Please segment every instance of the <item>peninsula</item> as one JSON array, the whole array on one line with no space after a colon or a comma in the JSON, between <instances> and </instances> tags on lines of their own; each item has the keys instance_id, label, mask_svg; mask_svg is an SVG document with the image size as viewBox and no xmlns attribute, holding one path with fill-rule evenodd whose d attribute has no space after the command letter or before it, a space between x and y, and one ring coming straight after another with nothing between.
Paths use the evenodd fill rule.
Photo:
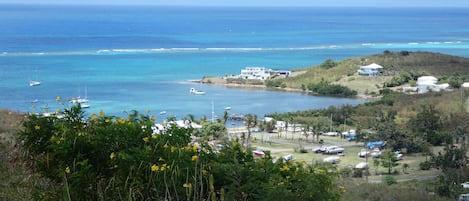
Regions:
<instances>
[{"instance_id":1,"label":"peninsula","mask_svg":"<svg viewBox=\"0 0 469 201\"><path fill-rule=\"evenodd\" d=\"M245 79L241 77L226 76L222 77L205 76L201 79L200 83L222 85L229 87L251 88L258 89L270 89L330 96L356 96L364 98L378 97L381 91L387 89L397 91L402 91L404 86L416 86L417 78L421 76L434 76L438 78L438 83L448 83L451 87L456 88L462 85L465 81L469 80L466 75L469 75L469 59L466 58L431 52L415 52L403 51L397 52L385 51L379 54L347 59L339 61L335 61L328 59L321 64L304 68L292 69L290 76L280 76L269 79ZM377 74L363 74L359 73L360 67L372 64L378 64L384 68ZM321 91L318 87L329 87L325 92ZM350 93L341 93L347 89L351 91Z\"/></svg>"}]
</instances>

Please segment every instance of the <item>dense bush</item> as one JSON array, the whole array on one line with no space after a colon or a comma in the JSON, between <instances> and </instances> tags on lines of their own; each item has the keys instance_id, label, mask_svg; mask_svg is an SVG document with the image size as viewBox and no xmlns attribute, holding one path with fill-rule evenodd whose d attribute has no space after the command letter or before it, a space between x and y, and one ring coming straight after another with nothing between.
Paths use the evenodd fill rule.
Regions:
<instances>
[{"instance_id":1,"label":"dense bush","mask_svg":"<svg viewBox=\"0 0 469 201\"><path fill-rule=\"evenodd\" d=\"M323 80L318 83L312 83L308 84L307 89L311 91L320 95L331 96L345 97L349 97L357 95L357 91L349 89L349 88L339 85L335 84L332 84Z\"/></svg>"},{"instance_id":2,"label":"dense bush","mask_svg":"<svg viewBox=\"0 0 469 201\"><path fill-rule=\"evenodd\" d=\"M331 59L328 59L326 60L321 64L320 65L321 68L328 69L332 68L338 65L337 64L337 63Z\"/></svg>"},{"instance_id":3,"label":"dense bush","mask_svg":"<svg viewBox=\"0 0 469 201\"><path fill-rule=\"evenodd\" d=\"M153 134L151 127L154 123L155 118L148 115L142 115L134 112L126 118L107 116L103 112L86 117L78 105L65 110L63 117L54 116L42 117L32 114L24 121L24 130L19 133L19 138L23 143L22 148L33 172L49 180L53 188L37 187L37 200L112 200L338 200L340 189L334 182L336 174L321 167L314 167L299 161L275 161L268 152L264 158L255 158L251 152L236 142L228 142L220 150L216 150L204 142L195 142L191 140L192 129L167 125L168 130L159 134Z\"/></svg>"}]
</instances>

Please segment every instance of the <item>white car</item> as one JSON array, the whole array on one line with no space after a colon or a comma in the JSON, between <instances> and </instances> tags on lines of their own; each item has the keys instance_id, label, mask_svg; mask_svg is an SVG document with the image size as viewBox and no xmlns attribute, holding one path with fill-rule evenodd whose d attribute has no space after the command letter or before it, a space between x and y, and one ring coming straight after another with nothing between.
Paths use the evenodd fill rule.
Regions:
<instances>
[{"instance_id":1,"label":"white car","mask_svg":"<svg viewBox=\"0 0 469 201\"><path fill-rule=\"evenodd\" d=\"M362 158L363 158L370 154L370 151L366 150L367 149L362 149L357 155Z\"/></svg>"},{"instance_id":2,"label":"white car","mask_svg":"<svg viewBox=\"0 0 469 201\"><path fill-rule=\"evenodd\" d=\"M463 188L468 189L469 189L469 181L465 181L467 182L461 183L461 184Z\"/></svg>"},{"instance_id":3,"label":"white car","mask_svg":"<svg viewBox=\"0 0 469 201\"><path fill-rule=\"evenodd\" d=\"M364 169L368 168L368 163L364 162L362 162L358 163L355 167L357 169Z\"/></svg>"},{"instance_id":4,"label":"white car","mask_svg":"<svg viewBox=\"0 0 469 201\"><path fill-rule=\"evenodd\" d=\"M322 135L327 136L338 136L338 132L325 132L327 133L322 133Z\"/></svg>"},{"instance_id":5,"label":"white car","mask_svg":"<svg viewBox=\"0 0 469 201\"><path fill-rule=\"evenodd\" d=\"M332 157L327 157L323 159L323 162L334 164L336 164L340 162L340 157L336 156L330 156Z\"/></svg>"},{"instance_id":6,"label":"white car","mask_svg":"<svg viewBox=\"0 0 469 201\"><path fill-rule=\"evenodd\" d=\"M328 146L330 147L326 147L325 151L322 153L327 154L344 154L345 151L344 148L336 146Z\"/></svg>"}]
</instances>

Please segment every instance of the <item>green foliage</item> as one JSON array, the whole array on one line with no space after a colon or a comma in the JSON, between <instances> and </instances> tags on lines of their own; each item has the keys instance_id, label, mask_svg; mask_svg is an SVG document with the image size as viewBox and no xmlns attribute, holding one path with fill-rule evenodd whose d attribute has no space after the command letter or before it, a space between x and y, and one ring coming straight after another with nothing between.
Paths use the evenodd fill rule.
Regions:
<instances>
[{"instance_id":1,"label":"green foliage","mask_svg":"<svg viewBox=\"0 0 469 201\"><path fill-rule=\"evenodd\" d=\"M398 160L393 152L385 152L380 155L380 159L379 159L381 166L382 166L388 169L388 174L391 174L392 172L392 168L397 166L399 165Z\"/></svg>"},{"instance_id":2,"label":"green foliage","mask_svg":"<svg viewBox=\"0 0 469 201\"><path fill-rule=\"evenodd\" d=\"M345 97L349 97L357 95L357 91L355 91L343 86L335 84L332 84L326 81L322 80L318 83L311 83L307 85L307 89L315 93L320 95L331 96Z\"/></svg>"},{"instance_id":3,"label":"green foliage","mask_svg":"<svg viewBox=\"0 0 469 201\"><path fill-rule=\"evenodd\" d=\"M155 135L150 128L154 122L154 118L134 112L126 118L92 114L90 118L84 116L79 106L66 109L63 119L56 116L46 117L30 115L24 123L24 130L19 133L19 139L24 142L22 149L33 171L38 173L50 181L50 185L55 187L37 193L36 199L41 200L112 200L265 200L339 200L339 190L334 182L336 174L322 168L314 168L302 162L285 162L281 160L274 162L268 152L264 158L254 158L252 152L236 142L227 143L222 149L215 151L206 143L198 143L191 141L192 128L181 128L168 124L168 130Z\"/></svg>"},{"instance_id":4,"label":"green foliage","mask_svg":"<svg viewBox=\"0 0 469 201\"><path fill-rule=\"evenodd\" d=\"M433 145L439 145L444 142L445 136L441 131L442 127L441 114L440 112L436 110L434 105L421 105L421 111L417 114L416 118L409 120L409 128L410 128L419 135L423 137L427 141Z\"/></svg>"},{"instance_id":5,"label":"green foliage","mask_svg":"<svg viewBox=\"0 0 469 201\"><path fill-rule=\"evenodd\" d=\"M423 76L428 74L424 72L414 71L404 71L392 77L392 79L384 84L387 87L394 87L402 85L418 79L418 77Z\"/></svg>"},{"instance_id":6,"label":"green foliage","mask_svg":"<svg viewBox=\"0 0 469 201\"><path fill-rule=\"evenodd\" d=\"M397 180L395 179L396 178L390 175L385 175L387 176L384 176L382 180L384 181L382 182L388 185L396 184L397 182Z\"/></svg>"},{"instance_id":7,"label":"green foliage","mask_svg":"<svg viewBox=\"0 0 469 201\"><path fill-rule=\"evenodd\" d=\"M321 68L328 69L332 68L338 65L337 64L337 63L332 60L332 59L328 59L324 61L320 66Z\"/></svg>"},{"instance_id":8,"label":"green foliage","mask_svg":"<svg viewBox=\"0 0 469 201\"><path fill-rule=\"evenodd\" d=\"M271 80L266 80L265 82L265 86L271 88L282 87L284 84L281 79L269 79Z\"/></svg>"},{"instance_id":9,"label":"green foliage","mask_svg":"<svg viewBox=\"0 0 469 201\"><path fill-rule=\"evenodd\" d=\"M222 123L218 123L206 122L202 125L201 136L202 137L208 139L218 139L225 135L227 131L225 125Z\"/></svg>"},{"instance_id":10,"label":"green foliage","mask_svg":"<svg viewBox=\"0 0 469 201\"><path fill-rule=\"evenodd\" d=\"M430 161L423 161L419 163L419 166L420 170L430 170L431 166L432 165Z\"/></svg>"}]
</instances>

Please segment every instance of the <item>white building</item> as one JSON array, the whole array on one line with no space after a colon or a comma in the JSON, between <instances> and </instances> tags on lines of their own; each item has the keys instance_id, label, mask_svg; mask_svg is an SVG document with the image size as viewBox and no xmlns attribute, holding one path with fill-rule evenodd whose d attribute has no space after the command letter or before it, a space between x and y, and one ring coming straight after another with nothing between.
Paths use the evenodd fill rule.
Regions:
<instances>
[{"instance_id":1,"label":"white building","mask_svg":"<svg viewBox=\"0 0 469 201\"><path fill-rule=\"evenodd\" d=\"M375 63L373 63L365 66L361 66L359 70L357 71L359 75L364 75L373 76L381 74L383 72L383 68L382 66Z\"/></svg>"},{"instance_id":2,"label":"white building","mask_svg":"<svg viewBox=\"0 0 469 201\"><path fill-rule=\"evenodd\" d=\"M436 77L430 76L422 76L417 79L417 92L421 94L422 93L427 93L425 92L433 91L438 92L444 90L448 90L450 86L448 83L438 84L437 83L438 79Z\"/></svg>"},{"instance_id":3,"label":"white building","mask_svg":"<svg viewBox=\"0 0 469 201\"><path fill-rule=\"evenodd\" d=\"M261 80L265 80L270 78L270 74L271 70L264 67L246 67L245 69L241 70L240 78L245 79L252 79Z\"/></svg>"}]
</instances>

